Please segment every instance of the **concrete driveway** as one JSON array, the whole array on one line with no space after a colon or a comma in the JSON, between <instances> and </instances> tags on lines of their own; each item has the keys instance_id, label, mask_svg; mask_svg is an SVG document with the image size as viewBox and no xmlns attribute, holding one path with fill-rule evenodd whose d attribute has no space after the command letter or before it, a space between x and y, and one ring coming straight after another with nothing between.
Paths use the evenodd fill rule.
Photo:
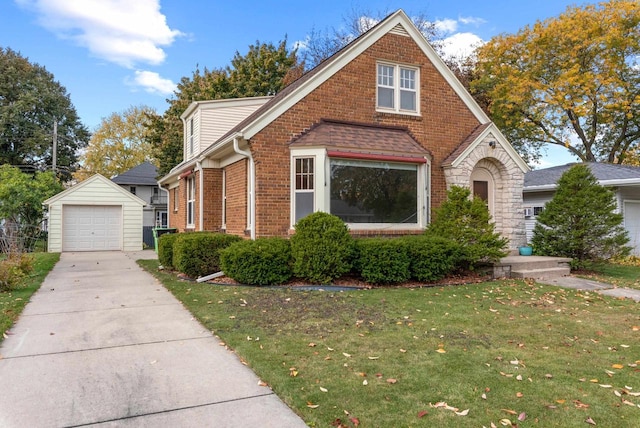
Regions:
<instances>
[{"instance_id":1,"label":"concrete driveway","mask_svg":"<svg viewBox=\"0 0 640 428\"><path fill-rule=\"evenodd\" d=\"M136 253L111 252L63 253L59 262L33 297L0 349L0 427L70 427L74 426L179 427L301 427L307 426L267 387L259 386L259 379L186 311L178 301L151 276L137 266L135 259L155 257L154 252L145 251Z\"/></svg>"}]
</instances>

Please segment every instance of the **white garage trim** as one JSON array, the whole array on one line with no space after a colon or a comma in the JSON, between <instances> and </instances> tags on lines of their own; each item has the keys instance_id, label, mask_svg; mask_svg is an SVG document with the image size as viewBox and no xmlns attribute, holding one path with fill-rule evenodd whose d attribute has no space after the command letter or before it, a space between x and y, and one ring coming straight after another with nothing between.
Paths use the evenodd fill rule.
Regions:
<instances>
[{"instance_id":1,"label":"white garage trim","mask_svg":"<svg viewBox=\"0 0 640 428\"><path fill-rule=\"evenodd\" d=\"M628 231L630 240L629 244L632 248L632 253L635 255L640 255L640 201L634 200L625 200L623 205L624 227Z\"/></svg>"},{"instance_id":2,"label":"white garage trim","mask_svg":"<svg viewBox=\"0 0 640 428\"><path fill-rule=\"evenodd\" d=\"M63 205L62 214L62 251L117 251L122 249L122 205Z\"/></svg>"},{"instance_id":3,"label":"white garage trim","mask_svg":"<svg viewBox=\"0 0 640 428\"><path fill-rule=\"evenodd\" d=\"M48 252L72 251L98 251L111 250L138 251L142 249L143 207L147 203L101 175L97 174L43 202L49 208L49 223Z\"/></svg>"}]
</instances>

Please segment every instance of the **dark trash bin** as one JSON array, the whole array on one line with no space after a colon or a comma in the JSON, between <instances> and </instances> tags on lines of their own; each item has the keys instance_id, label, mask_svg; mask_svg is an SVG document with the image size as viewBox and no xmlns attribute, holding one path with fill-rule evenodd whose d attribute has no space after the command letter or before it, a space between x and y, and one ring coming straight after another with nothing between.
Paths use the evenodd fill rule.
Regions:
<instances>
[{"instance_id":1,"label":"dark trash bin","mask_svg":"<svg viewBox=\"0 0 640 428\"><path fill-rule=\"evenodd\" d=\"M176 233L178 229L174 228L154 228L153 230L154 242L154 247L156 254L158 251L158 238L163 235L169 233Z\"/></svg>"}]
</instances>

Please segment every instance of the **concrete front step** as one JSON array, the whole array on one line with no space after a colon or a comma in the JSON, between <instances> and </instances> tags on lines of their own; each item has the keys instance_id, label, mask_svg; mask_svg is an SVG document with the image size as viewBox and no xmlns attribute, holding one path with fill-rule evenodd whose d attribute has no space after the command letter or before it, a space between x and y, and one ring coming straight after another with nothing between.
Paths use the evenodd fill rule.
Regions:
<instances>
[{"instance_id":1,"label":"concrete front step","mask_svg":"<svg viewBox=\"0 0 640 428\"><path fill-rule=\"evenodd\" d=\"M570 267L556 267L554 268L532 269L511 271L511 278L522 278L545 279L557 278L559 277L568 276L570 273Z\"/></svg>"},{"instance_id":2,"label":"concrete front step","mask_svg":"<svg viewBox=\"0 0 640 428\"><path fill-rule=\"evenodd\" d=\"M541 279L554 278L570 275L570 265L571 259L562 257L530 256L513 256L503 257L501 260L493 265L493 274L495 278L528 278Z\"/></svg>"}]
</instances>

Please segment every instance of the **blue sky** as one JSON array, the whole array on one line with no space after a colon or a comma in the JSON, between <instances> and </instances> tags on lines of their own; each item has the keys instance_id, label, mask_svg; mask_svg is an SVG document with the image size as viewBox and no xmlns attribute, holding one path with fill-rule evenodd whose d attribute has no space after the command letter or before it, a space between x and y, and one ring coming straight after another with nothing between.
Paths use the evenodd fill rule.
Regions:
<instances>
[{"instance_id":1,"label":"blue sky","mask_svg":"<svg viewBox=\"0 0 640 428\"><path fill-rule=\"evenodd\" d=\"M276 43L286 37L290 44L303 41L313 29L340 28L353 10L370 11L372 15L401 8L410 15L420 14L435 22L451 42L450 49L463 49L471 43L485 41L500 33L514 33L524 26L562 13L568 5L583 5L580 1L556 0L538 0L535 4L511 0L403 1L385 1L371 0L359 3L340 0L325 0L317 2L282 1L156 0L1 0L0 5L0 46L18 51L31 61L46 67L67 90L84 124L94 131L103 118L132 106L145 104L163 113L177 81L186 76L190 76L197 66L212 68L224 67L229 64L235 52L246 53L248 46L256 41ZM561 148L550 148L540 167L557 165L576 160Z\"/></svg>"}]
</instances>

